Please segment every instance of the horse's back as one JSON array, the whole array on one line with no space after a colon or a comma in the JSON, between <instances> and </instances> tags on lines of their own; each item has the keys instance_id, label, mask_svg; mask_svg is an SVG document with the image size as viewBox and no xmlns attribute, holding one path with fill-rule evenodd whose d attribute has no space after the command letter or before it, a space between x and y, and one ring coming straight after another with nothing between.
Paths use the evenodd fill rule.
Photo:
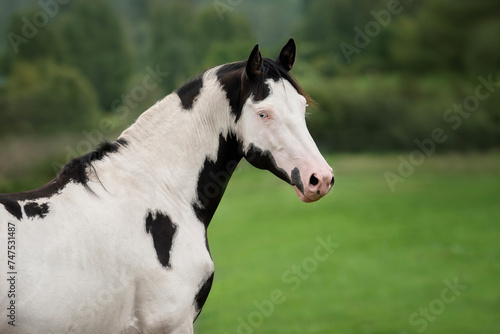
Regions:
<instances>
[{"instance_id":1,"label":"horse's back","mask_svg":"<svg viewBox=\"0 0 500 334\"><path fill-rule=\"evenodd\" d=\"M63 191L53 196L27 199L21 194L0 195L0 228L0 244L3 248L0 252L0 309L5 310L13 303L15 307L15 326L10 325L4 321L0 323L0 333L87 332L98 332L105 328L111 333L119 333L127 326L133 305L134 297L133 278L123 269L120 258L123 254L119 249L112 250L116 245L114 238L120 235L115 222L110 217L116 214L105 209L105 204L82 187L72 183Z\"/></svg>"}]
</instances>

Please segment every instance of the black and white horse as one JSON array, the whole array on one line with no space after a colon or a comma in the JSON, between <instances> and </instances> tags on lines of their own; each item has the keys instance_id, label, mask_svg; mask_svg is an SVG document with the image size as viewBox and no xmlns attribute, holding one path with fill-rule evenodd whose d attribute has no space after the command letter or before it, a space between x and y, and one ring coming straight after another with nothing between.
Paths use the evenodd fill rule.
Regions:
<instances>
[{"instance_id":1,"label":"black and white horse","mask_svg":"<svg viewBox=\"0 0 500 334\"><path fill-rule=\"evenodd\" d=\"M206 231L232 174L241 158L245 158L255 167L268 170L292 185L303 202L316 201L328 193L334 182L332 169L323 158L306 128L305 113L308 97L290 74L296 55L295 43L291 38L276 60L262 58L256 45L246 61L225 64L206 71L150 108L113 143L105 143L92 152L69 162L53 181L35 190L20 193L0 195L0 311L0 333L193 333L193 323L200 312L212 285L214 268L208 246Z\"/></svg>"}]
</instances>

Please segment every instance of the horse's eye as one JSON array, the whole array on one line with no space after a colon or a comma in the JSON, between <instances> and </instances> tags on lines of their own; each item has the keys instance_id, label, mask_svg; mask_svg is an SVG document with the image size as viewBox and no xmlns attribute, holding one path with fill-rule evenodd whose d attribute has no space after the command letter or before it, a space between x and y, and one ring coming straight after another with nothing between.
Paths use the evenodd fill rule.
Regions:
<instances>
[{"instance_id":1,"label":"horse's eye","mask_svg":"<svg viewBox=\"0 0 500 334\"><path fill-rule=\"evenodd\" d=\"M263 112L260 112L259 115L260 118L266 118L267 116L267 114Z\"/></svg>"}]
</instances>

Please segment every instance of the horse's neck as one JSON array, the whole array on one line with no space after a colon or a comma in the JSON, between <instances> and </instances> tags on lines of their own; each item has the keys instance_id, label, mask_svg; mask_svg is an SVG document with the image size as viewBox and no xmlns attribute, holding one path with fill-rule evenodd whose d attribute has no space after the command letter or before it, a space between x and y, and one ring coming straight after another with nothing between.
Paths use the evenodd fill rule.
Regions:
<instances>
[{"instance_id":1,"label":"horse's neck","mask_svg":"<svg viewBox=\"0 0 500 334\"><path fill-rule=\"evenodd\" d=\"M231 175L241 157L238 152L238 144L231 130L234 121L225 94L216 81L205 74L203 88L191 110L184 110L177 93L172 93L142 114L135 123L120 136L128 142L121 160L134 166L134 170L130 176L136 182L145 181L146 187L159 203L173 202L175 206L182 207L187 204L193 207L199 219L207 226L218 205Z\"/></svg>"}]
</instances>

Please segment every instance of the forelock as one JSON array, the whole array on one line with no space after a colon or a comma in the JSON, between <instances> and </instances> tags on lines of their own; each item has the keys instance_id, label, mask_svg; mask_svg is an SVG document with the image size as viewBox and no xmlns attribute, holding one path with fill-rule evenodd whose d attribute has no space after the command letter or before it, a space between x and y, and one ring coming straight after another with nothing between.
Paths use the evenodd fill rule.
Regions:
<instances>
[{"instance_id":1,"label":"forelock","mask_svg":"<svg viewBox=\"0 0 500 334\"><path fill-rule=\"evenodd\" d=\"M300 95L304 96L310 105L314 105L314 102L298 83L282 65L278 61L268 58L263 58L261 69L261 73L257 74L253 80L244 79L244 73L246 66L246 61L232 63L224 65L217 69L217 76L220 83L225 92L231 106L232 111L237 122L241 114L243 105L248 98L252 97L253 101L261 101L268 97L271 93L270 88L266 82L270 79L276 82L280 80L287 80L297 91Z\"/></svg>"},{"instance_id":2,"label":"forelock","mask_svg":"<svg viewBox=\"0 0 500 334\"><path fill-rule=\"evenodd\" d=\"M315 103L288 71L277 61L269 58L264 58L262 68L262 75L261 80L264 82L270 79L274 80L275 82L281 80L285 80L291 83L291 84L297 91L301 95L305 97L308 103L314 105Z\"/></svg>"}]
</instances>

